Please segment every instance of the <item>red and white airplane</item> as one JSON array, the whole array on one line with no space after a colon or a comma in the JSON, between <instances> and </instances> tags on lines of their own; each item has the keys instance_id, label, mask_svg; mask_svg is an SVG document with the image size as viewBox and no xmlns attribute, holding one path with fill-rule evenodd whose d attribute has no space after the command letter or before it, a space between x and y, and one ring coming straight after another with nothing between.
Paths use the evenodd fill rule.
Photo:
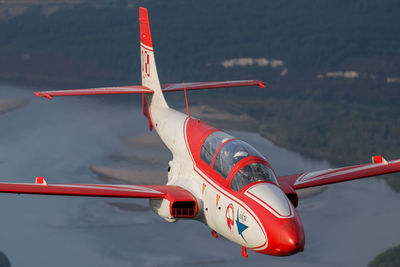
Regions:
<instances>
[{"instance_id":1,"label":"red and white airplane","mask_svg":"<svg viewBox=\"0 0 400 267\"><path fill-rule=\"evenodd\" d=\"M167 185L115 185L93 184L47 184L43 177L37 177L35 183L0 183L0 192L9 193L136 198L148 198L152 209L161 217L171 223L181 219L193 219L207 224L212 230L214 237L220 235L242 246L242 255L247 258L247 249L264 254L279 256L288 256L304 250L305 236L301 220L296 210L298 199L296 190L300 189L384 174L400 171L400 160L387 161L380 156L372 156L372 163L368 164L277 177L268 161L252 146L191 116L184 114L169 107L164 98L163 92L182 91L193 90L257 85L264 88L264 82L256 80L165 84L159 83L154 56L147 9L139 7L141 63L142 73L142 85L71 90L34 92L38 96L50 99L55 96L95 95L100 94L142 94L143 112L149 122L150 130L154 128L164 143L172 152L173 158L169 163Z\"/></svg>"}]
</instances>

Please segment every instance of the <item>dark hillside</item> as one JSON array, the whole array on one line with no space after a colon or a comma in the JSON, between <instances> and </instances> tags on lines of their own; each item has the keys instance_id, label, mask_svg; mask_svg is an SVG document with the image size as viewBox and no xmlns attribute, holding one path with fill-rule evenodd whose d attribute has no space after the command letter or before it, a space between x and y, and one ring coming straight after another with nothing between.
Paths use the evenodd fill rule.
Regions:
<instances>
[{"instance_id":1,"label":"dark hillside","mask_svg":"<svg viewBox=\"0 0 400 267\"><path fill-rule=\"evenodd\" d=\"M270 81L270 68L241 68L238 72L235 68L223 69L220 62L232 58L262 58L282 60L290 73L311 74L325 70L330 71L352 69L385 77L398 74L400 53L398 49L400 42L399 31L400 25L398 16L400 8L397 2L388 0L377 4L373 1L323 1L309 0L300 2L284 1L253 1L247 4L236 0L219 2L209 1L139 1L140 5L146 6L149 10L160 72L165 80L233 78L239 72L244 77L254 74ZM138 30L137 8L94 8L88 5L81 5L73 8L63 9L48 16L41 14L37 5L22 15L0 23L0 50L2 62L0 72L4 76L31 75L39 80L58 76L67 80L127 80L136 79Z\"/></svg>"},{"instance_id":2,"label":"dark hillside","mask_svg":"<svg viewBox=\"0 0 400 267\"><path fill-rule=\"evenodd\" d=\"M397 246L387 251L382 253L369 263L368 267L393 267L400 266L400 246Z\"/></svg>"}]
</instances>

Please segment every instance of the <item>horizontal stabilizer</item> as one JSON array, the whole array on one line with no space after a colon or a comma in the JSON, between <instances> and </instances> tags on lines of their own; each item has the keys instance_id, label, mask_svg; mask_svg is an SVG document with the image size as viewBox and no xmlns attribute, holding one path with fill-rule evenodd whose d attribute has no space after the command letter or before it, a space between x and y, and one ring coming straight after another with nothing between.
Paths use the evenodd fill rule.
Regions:
<instances>
[{"instance_id":1,"label":"horizontal stabilizer","mask_svg":"<svg viewBox=\"0 0 400 267\"><path fill-rule=\"evenodd\" d=\"M207 82L203 82L181 83L174 83L162 84L161 87L163 92L183 91L184 89L189 90L215 89L220 88L234 87L253 86L259 86L263 88L265 87L265 83L263 81L257 80L240 80L236 81L227 81Z\"/></svg>"},{"instance_id":2,"label":"horizontal stabilizer","mask_svg":"<svg viewBox=\"0 0 400 267\"><path fill-rule=\"evenodd\" d=\"M55 96L73 96L96 95L121 94L139 94L137 93L153 94L154 91L145 86L134 85L136 86L125 86L109 87L97 88L64 90L44 91L34 92L35 95L39 97L45 97L51 99ZM228 81L206 82L180 83L174 83L162 84L161 88L163 92L168 92L183 91L185 87L187 90L193 90L212 89L232 87L257 86L264 88L266 84L262 81L258 80L241 80L237 81Z\"/></svg>"},{"instance_id":3,"label":"horizontal stabilizer","mask_svg":"<svg viewBox=\"0 0 400 267\"><path fill-rule=\"evenodd\" d=\"M74 96L93 95L97 95L120 94L130 94L147 93L152 94L154 91L144 86L118 86L116 87L108 87L98 88L80 89L64 90L50 91L46 91L34 92L35 95L39 97L45 97L49 99L55 96Z\"/></svg>"}]
</instances>

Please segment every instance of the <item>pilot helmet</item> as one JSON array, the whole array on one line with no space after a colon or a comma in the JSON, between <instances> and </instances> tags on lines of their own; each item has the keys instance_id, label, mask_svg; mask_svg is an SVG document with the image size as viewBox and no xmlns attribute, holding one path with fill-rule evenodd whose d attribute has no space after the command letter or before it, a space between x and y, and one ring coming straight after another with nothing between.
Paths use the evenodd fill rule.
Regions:
<instances>
[{"instance_id":1,"label":"pilot helmet","mask_svg":"<svg viewBox=\"0 0 400 267\"><path fill-rule=\"evenodd\" d=\"M235 164L241 160L248 156L248 152L244 151L239 151L235 153L233 157L233 160L234 164Z\"/></svg>"}]
</instances>

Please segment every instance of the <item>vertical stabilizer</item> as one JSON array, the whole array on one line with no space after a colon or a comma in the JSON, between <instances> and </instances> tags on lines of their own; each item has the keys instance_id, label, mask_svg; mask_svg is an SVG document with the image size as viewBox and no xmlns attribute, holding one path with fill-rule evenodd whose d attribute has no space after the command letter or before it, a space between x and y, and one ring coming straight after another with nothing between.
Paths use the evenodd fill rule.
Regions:
<instances>
[{"instance_id":1,"label":"vertical stabilizer","mask_svg":"<svg viewBox=\"0 0 400 267\"><path fill-rule=\"evenodd\" d=\"M140 33L141 64L142 85L147 87L154 91L153 95L146 98L150 106L154 105L167 107L167 105L161 89L156 67L153 48L152 40L147 9L140 6L139 11Z\"/></svg>"}]
</instances>

